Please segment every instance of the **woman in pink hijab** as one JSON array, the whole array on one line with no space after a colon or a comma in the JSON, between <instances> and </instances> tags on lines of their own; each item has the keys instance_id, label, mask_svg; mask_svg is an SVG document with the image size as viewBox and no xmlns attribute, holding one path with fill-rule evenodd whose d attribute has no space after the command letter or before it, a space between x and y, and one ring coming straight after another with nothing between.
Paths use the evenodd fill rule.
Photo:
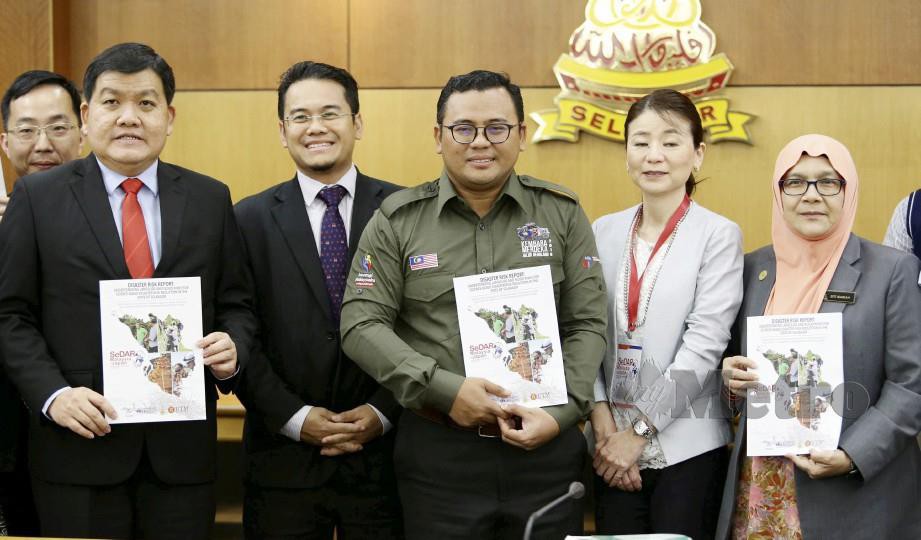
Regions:
<instances>
[{"instance_id":1,"label":"woman in pink hijab","mask_svg":"<svg viewBox=\"0 0 921 540\"><path fill-rule=\"evenodd\" d=\"M921 428L921 296L918 259L852 234L860 182L851 155L841 143L825 135L804 135L793 140L778 154L773 177L772 244L745 256L745 296L723 366L723 380L736 410L742 410L722 502L717 538L818 538L921 538L921 453L915 438ZM746 351L746 316L842 312L844 391L833 404L834 412L843 416L838 448L782 457L746 457L746 392L759 382L754 372L755 361L740 355Z\"/></svg>"}]
</instances>

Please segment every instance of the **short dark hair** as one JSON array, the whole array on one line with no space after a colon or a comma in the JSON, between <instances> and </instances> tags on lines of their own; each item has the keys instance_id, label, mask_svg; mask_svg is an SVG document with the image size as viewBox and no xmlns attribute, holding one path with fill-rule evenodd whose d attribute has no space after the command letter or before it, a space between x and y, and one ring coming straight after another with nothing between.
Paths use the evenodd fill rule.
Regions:
<instances>
[{"instance_id":1,"label":"short dark hair","mask_svg":"<svg viewBox=\"0 0 921 540\"><path fill-rule=\"evenodd\" d=\"M443 123L446 104L451 94L466 92L471 90L482 91L494 88L504 88L509 94L513 102L519 123L524 121L524 107L520 87L512 83L508 74L483 70L475 70L465 74L452 76L447 82L441 91L437 104L436 120L439 125Z\"/></svg>"},{"instance_id":2,"label":"short dark hair","mask_svg":"<svg viewBox=\"0 0 921 540\"><path fill-rule=\"evenodd\" d=\"M2 114L4 131L8 129L11 102L27 94L39 86L48 85L56 85L62 87L70 96L73 110L77 118L78 126L82 125L80 110L81 98L79 92L73 83L63 76L53 72L41 70L31 70L20 74L13 82L4 94L0 108Z\"/></svg>"},{"instance_id":3,"label":"short dark hair","mask_svg":"<svg viewBox=\"0 0 921 540\"><path fill-rule=\"evenodd\" d=\"M343 87L346 100L353 114L358 113L360 107L358 93L358 85L355 79L347 70L323 63L310 61L302 61L291 66L281 75L278 90L278 114L279 120L284 119L285 95L290 86L299 81L310 79L329 80L337 83Z\"/></svg>"},{"instance_id":4,"label":"short dark hair","mask_svg":"<svg viewBox=\"0 0 921 540\"><path fill-rule=\"evenodd\" d=\"M167 103L171 104L175 91L175 81L172 69L166 61L152 48L145 44L128 42L115 45L105 50L94 58L87 67L83 82L83 88L87 103L91 100L97 79L104 72L113 71L125 74L133 74L149 69L153 70L159 77L162 83Z\"/></svg>"},{"instance_id":5,"label":"short dark hair","mask_svg":"<svg viewBox=\"0 0 921 540\"><path fill-rule=\"evenodd\" d=\"M629 125L641 114L647 110L652 110L659 114L673 114L688 121L691 132L694 149L698 148L703 141L703 130L701 118L695 105L687 96L673 89L658 89L645 96L630 107L625 122L625 143L629 140ZM686 193L690 196L694 192L697 182L691 173L685 185Z\"/></svg>"}]
</instances>

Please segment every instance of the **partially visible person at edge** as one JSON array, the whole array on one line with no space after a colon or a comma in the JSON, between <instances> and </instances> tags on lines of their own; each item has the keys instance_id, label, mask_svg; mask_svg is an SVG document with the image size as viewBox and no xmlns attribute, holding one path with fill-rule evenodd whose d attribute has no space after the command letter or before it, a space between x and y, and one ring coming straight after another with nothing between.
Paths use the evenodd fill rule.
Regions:
<instances>
[{"instance_id":1,"label":"partially visible person at edge","mask_svg":"<svg viewBox=\"0 0 921 540\"><path fill-rule=\"evenodd\" d=\"M894 210L883 241L884 245L909 253L921 258L921 190L917 190L908 195L899 202Z\"/></svg>"},{"instance_id":2,"label":"partially visible person at edge","mask_svg":"<svg viewBox=\"0 0 921 540\"><path fill-rule=\"evenodd\" d=\"M723 380L741 414L726 481L717 535L719 539L770 538L921 538L921 455L915 438L921 428L921 337L917 325L921 317L921 292L918 285L919 259L851 234L857 208L859 182L856 167L846 147L828 136L812 134L795 138L778 155L773 176L772 244L745 256L745 296L729 350L723 362ZM845 403L838 448L782 457L746 457L746 390L757 383L753 360L740 355L746 350L745 318L750 316L812 313L841 311L843 319L843 366L845 383L860 390L855 409ZM825 299L831 290L853 298L853 303Z\"/></svg>"},{"instance_id":3,"label":"partially visible person at edge","mask_svg":"<svg viewBox=\"0 0 921 540\"><path fill-rule=\"evenodd\" d=\"M364 230L347 284L342 316L343 350L394 395L407 410L400 417L393 456L408 538L414 539L521 538L529 514L563 493L582 475L585 440L576 423L590 411L593 381L604 351L606 318L603 280L589 223L574 193L564 187L515 173L514 166L527 138L520 89L504 75L483 70L452 77L440 93L434 136L437 152L443 156L444 170L439 179L389 196ZM483 378L466 377L452 278L549 264L553 280L568 398L567 404L534 409L515 404L500 406L494 398L509 396L507 390ZM535 526L535 538L559 538L582 531L581 505L572 500L547 513ZM536 227L548 236L547 249L530 251L529 232Z\"/></svg>"},{"instance_id":4,"label":"partially visible person at edge","mask_svg":"<svg viewBox=\"0 0 921 540\"><path fill-rule=\"evenodd\" d=\"M18 177L48 169L77 158L82 150L83 137L81 131L80 107L81 101L79 92L67 78L56 73L40 70L32 70L20 74L6 91L2 99L3 131L0 135L0 146L12 165ZM0 196L0 219L1 221L10 198Z\"/></svg>"},{"instance_id":5,"label":"partially visible person at edge","mask_svg":"<svg viewBox=\"0 0 921 540\"><path fill-rule=\"evenodd\" d=\"M77 158L81 151L83 139L80 129L80 95L74 84L60 74L34 69L20 74L5 92L2 99L3 131L0 135L0 147L9 159L18 177L54 167ZM0 479L0 535L5 528L11 535L38 535L38 527L26 462L27 412L18 394L0 368ZM0 224L9 199L0 195Z\"/></svg>"},{"instance_id":6,"label":"partially visible person at edge","mask_svg":"<svg viewBox=\"0 0 921 540\"><path fill-rule=\"evenodd\" d=\"M696 173L703 162L705 147L700 116L691 100L675 90L656 90L631 106L626 119L626 167L629 175L642 194L642 204L598 219L593 225L608 291L608 350L597 382L591 423L594 436L595 506L597 532L607 534L680 533L696 539L713 537L728 457L726 446L732 436L726 415L707 406L719 402L719 364L742 298L742 237L738 225L692 201Z\"/></svg>"}]
</instances>

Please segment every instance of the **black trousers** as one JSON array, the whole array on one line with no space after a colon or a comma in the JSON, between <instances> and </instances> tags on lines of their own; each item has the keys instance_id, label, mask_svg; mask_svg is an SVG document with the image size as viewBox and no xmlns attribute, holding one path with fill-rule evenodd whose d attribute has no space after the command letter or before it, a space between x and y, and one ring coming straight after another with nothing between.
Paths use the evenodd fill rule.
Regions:
<instances>
[{"instance_id":1,"label":"black trousers","mask_svg":"<svg viewBox=\"0 0 921 540\"><path fill-rule=\"evenodd\" d=\"M529 514L568 491L569 484L580 479L587 454L585 440L578 428L571 427L542 447L532 451L515 448L496 438L482 438L475 432L460 430L433 422L406 410L401 417L396 438L394 461L408 539L521 539ZM581 501L568 501L541 518L535 525L533 538L558 540L569 534L582 534L583 520Z\"/></svg>"},{"instance_id":2,"label":"black trousers","mask_svg":"<svg viewBox=\"0 0 921 540\"><path fill-rule=\"evenodd\" d=\"M136 472L124 483L106 486L89 486L51 483L33 476L33 487L43 536L162 540L208 540L215 516L215 501L213 483L182 485L168 485L157 479L145 450Z\"/></svg>"},{"instance_id":3,"label":"black trousers","mask_svg":"<svg viewBox=\"0 0 921 540\"><path fill-rule=\"evenodd\" d=\"M291 489L264 487L249 483L246 487L243 516L245 536L248 540L332 540L334 529L338 540L397 540L403 538L402 512L393 480L384 483L370 482L366 475L358 475L341 466L324 486L307 489Z\"/></svg>"},{"instance_id":4,"label":"black trousers","mask_svg":"<svg viewBox=\"0 0 921 540\"><path fill-rule=\"evenodd\" d=\"M8 534L12 536L37 536L39 532L38 519L33 502L33 497L30 478L23 459L14 471L0 473L0 509L6 524Z\"/></svg>"},{"instance_id":5,"label":"black trousers","mask_svg":"<svg viewBox=\"0 0 921 540\"><path fill-rule=\"evenodd\" d=\"M728 462L727 448L722 447L662 469L641 469L642 489L637 492L628 492L607 486L599 476L595 475L596 527L598 534L634 534L667 533L682 534L697 540L709 539L714 537Z\"/></svg>"}]
</instances>

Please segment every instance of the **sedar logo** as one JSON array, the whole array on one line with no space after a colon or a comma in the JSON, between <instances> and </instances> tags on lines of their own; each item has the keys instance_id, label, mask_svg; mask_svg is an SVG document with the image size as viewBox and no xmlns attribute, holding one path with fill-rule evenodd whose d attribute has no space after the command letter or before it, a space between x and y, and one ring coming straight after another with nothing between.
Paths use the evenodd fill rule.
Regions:
<instances>
[{"instance_id":1,"label":"sedar logo","mask_svg":"<svg viewBox=\"0 0 921 540\"><path fill-rule=\"evenodd\" d=\"M553 69L562 91L554 100L556 108L533 112L530 116L538 125L532 142L552 140L577 142L581 131L610 140L623 142L626 113L630 105L655 89L672 88L689 96L696 104L710 142L739 141L752 144L746 125L754 115L730 110L729 99L717 95L728 83L733 66L724 53L714 54L717 36L701 21L701 0L589 0L585 8L586 20L570 37L569 53L562 54Z\"/></svg>"}]
</instances>

